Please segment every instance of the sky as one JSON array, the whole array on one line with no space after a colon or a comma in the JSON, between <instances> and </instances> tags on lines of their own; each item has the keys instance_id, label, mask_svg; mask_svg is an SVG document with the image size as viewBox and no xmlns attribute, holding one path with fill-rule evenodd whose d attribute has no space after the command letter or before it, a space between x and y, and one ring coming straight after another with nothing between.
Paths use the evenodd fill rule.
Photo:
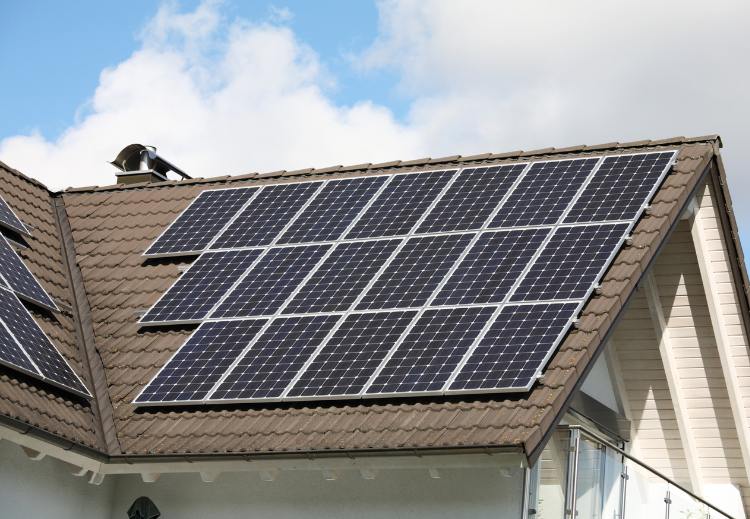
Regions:
<instances>
[{"instance_id":1,"label":"sky","mask_svg":"<svg viewBox=\"0 0 750 519\"><path fill-rule=\"evenodd\" d=\"M750 140L750 35L750 2L721 0L708 3L689 0L607 2L588 0L519 2L430 0L202 1L57 2L1 2L0 61L3 73L0 101L0 159L54 188L113 183L115 170L108 163L124 145L136 142L158 146L159 153L195 177L439 156L719 133L725 145L724 156L744 243L750 239L750 204L741 203L750 193L749 159L742 152Z\"/></svg>"}]
</instances>

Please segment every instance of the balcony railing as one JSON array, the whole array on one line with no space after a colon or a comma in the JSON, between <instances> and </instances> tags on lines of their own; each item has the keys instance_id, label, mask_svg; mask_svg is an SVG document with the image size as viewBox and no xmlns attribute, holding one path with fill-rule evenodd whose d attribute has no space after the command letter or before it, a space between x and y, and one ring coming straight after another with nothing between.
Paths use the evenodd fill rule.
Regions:
<instances>
[{"instance_id":1,"label":"balcony railing","mask_svg":"<svg viewBox=\"0 0 750 519\"><path fill-rule=\"evenodd\" d=\"M550 440L540 459L532 469L530 475L527 518L534 519L734 519L730 515L699 497L643 462L631 456L609 441L578 426L570 426L558 431Z\"/></svg>"}]
</instances>

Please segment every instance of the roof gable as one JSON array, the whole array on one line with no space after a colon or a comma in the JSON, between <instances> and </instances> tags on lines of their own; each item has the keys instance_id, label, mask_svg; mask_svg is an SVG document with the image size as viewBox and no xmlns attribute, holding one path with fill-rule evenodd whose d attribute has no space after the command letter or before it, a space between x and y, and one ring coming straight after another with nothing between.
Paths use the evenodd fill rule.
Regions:
<instances>
[{"instance_id":1,"label":"roof gable","mask_svg":"<svg viewBox=\"0 0 750 519\"><path fill-rule=\"evenodd\" d=\"M436 161L420 161L177 182L71 190L59 195L70 227L70 270L81 275L78 283L65 283L66 299L76 293L81 318L83 358L99 357L102 366L90 365L97 397L95 409L82 413L91 420L94 437L99 430L100 440L87 443L108 454L129 456L220 453L226 455L283 453L522 447L532 457L552 424L556 423L630 295L710 163L715 152L716 140L702 138L605 145L562 150L439 159L438 163L446 167L516 162L525 157L574 157L631 150L680 148L676 166L633 231L631 243L618 253L597 294L588 301L575 330L571 332L551 360L541 382L529 393L518 395L429 399L368 404L335 402L323 404L251 406L140 412L130 403L141 388L184 341L190 329L141 330L136 320L180 276L180 261L154 260L144 263L142 253L151 242L200 191L211 188L282 183L302 177L336 178L435 169ZM66 403L52 413L57 417L79 416L81 411ZM20 419L56 434L60 428L25 416ZM44 267L63 270L63 261L48 259ZM91 418L93 411L104 417L101 425ZM20 394L23 400L30 399L25 388ZM37 404L51 413L51 404ZM101 402L111 398L111 407Z\"/></svg>"}]
</instances>

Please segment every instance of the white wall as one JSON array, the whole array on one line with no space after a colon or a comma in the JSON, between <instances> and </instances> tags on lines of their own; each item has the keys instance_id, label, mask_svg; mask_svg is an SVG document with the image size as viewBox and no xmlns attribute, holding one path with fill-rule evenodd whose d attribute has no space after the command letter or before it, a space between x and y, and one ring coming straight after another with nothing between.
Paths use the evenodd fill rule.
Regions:
<instances>
[{"instance_id":1,"label":"white wall","mask_svg":"<svg viewBox=\"0 0 750 519\"><path fill-rule=\"evenodd\" d=\"M66 464L48 457L38 461L31 461L18 446L7 441L0 441L0 518L5 519L56 519L109 518L113 496L114 481L106 481L100 486L89 485L86 478L71 476L72 467ZM126 519L127 515L114 515L120 519Z\"/></svg>"},{"instance_id":2,"label":"white wall","mask_svg":"<svg viewBox=\"0 0 750 519\"><path fill-rule=\"evenodd\" d=\"M224 473L213 483L203 483L197 474L164 474L156 483L143 483L138 475L118 476L112 519L121 518L134 499L142 495L151 498L161 511L163 519L238 519L242 518L325 519L353 518L374 519L411 518L452 519L467 518L520 519L523 490L523 469L517 468L506 478L499 469L480 468L475 469L443 469L439 471L440 479L431 479L427 470L407 469L379 472L375 480L365 480L355 471L340 472L338 481L325 481L320 472L280 472L274 482L263 481L255 473Z\"/></svg>"},{"instance_id":3,"label":"white wall","mask_svg":"<svg viewBox=\"0 0 750 519\"><path fill-rule=\"evenodd\" d=\"M139 475L108 475L100 486L90 485L86 479L73 476L74 467L48 457L38 461L30 460L18 446L8 441L0 441L0 519L127 519L127 509L138 496L150 497L161 510L163 519L236 519L251 518L316 519L361 518L365 519L406 518L456 519L467 518L519 519L522 515L523 473L522 468L446 468L438 470L439 479L432 479L426 469L402 469L377 472L374 480L364 480L358 471L340 471L336 481L326 481L320 471L281 471L274 482L262 481L256 472L224 473L213 483L203 483L198 474L164 474L156 483L144 483Z\"/></svg>"}]
</instances>

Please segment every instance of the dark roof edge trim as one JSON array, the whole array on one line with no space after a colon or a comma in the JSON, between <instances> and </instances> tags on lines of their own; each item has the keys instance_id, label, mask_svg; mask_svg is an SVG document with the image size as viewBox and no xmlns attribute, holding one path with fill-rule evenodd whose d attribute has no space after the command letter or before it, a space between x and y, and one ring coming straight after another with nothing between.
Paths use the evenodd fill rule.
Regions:
<instances>
[{"instance_id":1,"label":"dark roof edge trim","mask_svg":"<svg viewBox=\"0 0 750 519\"><path fill-rule=\"evenodd\" d=\"M571 389L550 425L530 452L527 452L529 466L533 465L540 456L550 437L564 416L568 412L574 396L580 389L583 383L599 357L604 350L636 291L647 272L651 269L661 250L668 242L675 230L679 222L679 216L696 194L714 167L714 160L717 155L715 151L709 155L708 164L703 165L703 169L684 201L674 220L666 233L662 238L645 266L641 267L641 273L638 280L628 294L617 314L610 322L596 349L587 361L584 369Z\"/></svg>"},{"instance_id":2,"label":"dark roof edge trim","mask_svg":"<svg viewBox=\"0 0 750 519\"><path fill-rule=\"evenodd\" d=\"M458 155L433 159L429 158L402 161L398 160L373 164L366 163L349 166L336 166L320 168L308 168L291 171L282 170L265 173L253 173L202 178L195 178L188 180L127 184L117 184L105 186L90 186L67 189L58 193L82 193L139 189L147 188L151 189L200 184L225 183L252 180L295 177L312 177L326 174L368 172L378 170L413 168L423 168L433 166L460 165L464 163L497 161L504 160L520 160L569 154L574 155L582 153L602 153L632 149L653 148L710 142L722 148L721 136L716 134L696 137L678 137L656 140L644 140L621 143L615 142L597 145L583 145L560 148L547 148L535 150L465 156Z\"/></svg>"},{"instance_id":3,"label":"dark roof edge trim","mask_svg":"<svg viewBox=\"0 0 750 519\"><path fill-rule=\"evenodd\" d=\"M75 246L70 225L62 197L52 197L52 203L57 229L60 237L62 261L70 288L75 330L82 356L82 361L93 396L92 408L95 416L95 426L97 438L102 449L109 454L118 454L122 452L115 430L114 413L102 360L96 350L95 338L91 315L82 275L76 262Z\"/></svg>"}]
</instances>

